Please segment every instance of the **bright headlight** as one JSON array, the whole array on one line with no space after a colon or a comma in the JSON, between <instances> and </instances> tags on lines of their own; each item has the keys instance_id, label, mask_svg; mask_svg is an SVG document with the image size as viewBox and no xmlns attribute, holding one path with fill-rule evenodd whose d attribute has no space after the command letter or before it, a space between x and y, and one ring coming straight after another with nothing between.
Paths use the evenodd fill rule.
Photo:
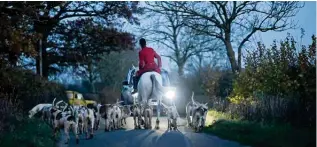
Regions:
<instances>
[{"instance_id":1,"label":"bright headlight","mask_svg":"<svg viewBox=\"0 0 317 147\"><path fill-rule=\"evenodd\" d=\"M166 92L165 95L168 99L174 99L175 95L175 91L170 90Z\"/></svg>"}]
</instances>

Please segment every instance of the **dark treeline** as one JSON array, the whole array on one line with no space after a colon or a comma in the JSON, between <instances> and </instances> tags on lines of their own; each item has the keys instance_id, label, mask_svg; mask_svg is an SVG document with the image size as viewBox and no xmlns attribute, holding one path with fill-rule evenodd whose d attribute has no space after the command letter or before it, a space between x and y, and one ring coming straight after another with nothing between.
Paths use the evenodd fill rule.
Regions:
<instances>
[{"instance_id":1,"label":"dark treeline","mask_svg":"<svg viewBox=\"0 0 317 147\"><path fill-rule=\"evenodd\" d=\"M88 83L88 85L93 85L98 78L94 75L96 66L99 61L106 62L106 55L112 52L117 52L127 50L132 50L134 47L134 35L124 31L119 27L124 23L138 24L138 20L134 15L143 13L137 2L42 2L6 2L4 1L0 3L0 32L1 36L0 43L0 129L0 146L54 146L54 140L51 139L52 130L46 125L41 122L25 119L29 110L37 104L42 103L51 103L55 97L59 100L63 99L67 101L65 90L68 90L65 85L48 80L48 78L61 73L70 67L77 70L70 76L81 75ZM40 64L42 60L42 78L40 75ZM99 89L92 88L88 92L94 92ZM35 68L35 72L31 70ZM103 75L106 77L110 75Z\"/></svg>"}]
</instances>

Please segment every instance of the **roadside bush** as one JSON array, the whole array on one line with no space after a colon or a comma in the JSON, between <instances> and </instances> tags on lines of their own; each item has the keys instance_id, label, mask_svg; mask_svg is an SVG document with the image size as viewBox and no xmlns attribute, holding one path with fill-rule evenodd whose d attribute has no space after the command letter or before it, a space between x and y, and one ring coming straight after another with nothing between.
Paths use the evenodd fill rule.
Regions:
<instances>
[{"instance_id":1,"label":"roadside bush","mask_svg":"<svg viewBox=\"0 0 317 147\"><path fill-rule=\"evenodd\" d=\"M38 103L51 103L55 97L59 100L63 100L67 101L67 99L64 87L59 84L45 80L35 74L31 71L15 68L5 68L1 69L0 76L0 99L7 98L12 101L20 102L20 108L26 113Z\"/></svg>"},{"instance_id":2,"label":"roadside bush","mask_svg":"<svg viewBox=\"0 0 317 147\"><path fill-rule=\"evenodd\" d=\"M233 91L229 98L231 104L228 111L243 116L248 120L277 121L290 122L294 124L314 126L315 125L316 115L315 109L316 109L316 60L316 39L314 35L312 38L312 44L308 47L303 46L300 50L296 48L296 42L292 37L288 36L285 40L281 42L279 47L275 41L274 42L271 48L265 48L265 46L259 43L257 49L249 53L246 58L246 64L245 71L240 73L234 82L233 87Z\"/></svg>"},{"instance_id":3,"label":"roadside bush","mask_svg":"<svg viewBox=\"0 0 317 147\"><path fill-rule=\"evenodd\" d=\"M34 119L23 119L21 120L15 120L18 122L15 127L15 128L10 131L6 131L3 135L3 132L1 137L0 135L0 146L5 147L18 147L16 146L23 147L54 147L55 145L54 140L52 137L53 132L51 128L45 123L42 121Z\"/></svg>"},{"instance_id":4,"label":"roadside bush","mask_svg":"<svg viewBox=\"0 0 317 147\"><path fill-rule=\"evenodd\" d=\"M310 128L295 128L290 125L286 124L281 125L273 124L264 124L246 121L239 121L227 119L216 120L211 126L205 128L203 132L210 133L216 135L221 138L236 141L245 145L250 145L256 147L314 147L316 139L315 136L315 131Z\"/></svg>"},{"instance_id":5,"label":"roadside bush","mask_svg":"<svg viewBox=\"0 0 317 147\"><path fill-rule=\"evenodd\" d=\"M211 100L209 104L211 108L212 108L218 111L224 112L228 106L229 102L227 98L232 91L233 86L232 84L234 79L234 75L228 70L222 70L218 68L213 69L211 68L205 68L203 71L204 83L203 81L204 85L203 86L206 91L206 93L210 98Z\"/></svg>"},{"instance_id":6,"label":"roadside bush","mask_svg":"<svg viewBox=\"0 0 317 147\"><path fill-rule=\"evenodd\" d=\"M0 136L6 134L3 132L6 132L14 130L15 128L16 123L23 118L21 109L19 109L19 103L16 101L11 100L7 98L1 98L0 101Z\"/></svg>"},{"instance_id":7,"label":"roadside bush","mask_svg":"<svg viewBox=\"0 0 317 147\"><path fill-rule=\"evenodd\" d=\"M28 119L26 113L38 103L51 103L55 96L59 101L60 99L67 100L66 95L64 88L60 85L56 83L50 82L46 80L41 78L35 74L30 71L16 68L5 67L0 70L0 116L0 146L7 147L23 146L28 147L54 147L54 141L51 137L52 133L52 129L45 123L39 120L35 119Z\"/></svg>"},{"instance_id":8,"label":"roadside bush","mask_svg":"<svg viewBox=\"0 0 317 147\"><path fill-rule=\"evenodd\" d=\"M21 101L15 101L11 99L5 98L1 98L0 101L0 146L7 147L13 147L17 146L28 147L32 146L33 147L54 147L54 141L51 137L52 133L52 129L47 124L42 121L34 119L29 119L23 116L21 108Z\"/></svg>"}]
</instances>

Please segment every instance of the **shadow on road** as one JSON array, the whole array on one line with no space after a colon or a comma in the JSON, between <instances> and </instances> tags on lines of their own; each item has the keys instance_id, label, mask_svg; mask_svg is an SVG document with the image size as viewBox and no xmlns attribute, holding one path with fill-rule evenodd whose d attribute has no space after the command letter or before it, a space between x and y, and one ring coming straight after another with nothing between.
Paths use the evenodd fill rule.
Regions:
<instances>
[{"instance_id":1,"label":"shadow on road","mask_svg":"<svg viewBox=\"0 0 317 147\"><path fill-rule=\"evenodd\" d=\"M189 138L184 135L183 134L183 133L177 130L178 131L169 131L167 130L156 140L154 145L152 146L155 147L191 147L193 146Z\"/></svg>"},{"instance_id":2,"label":"shadow on road","mask_svg":"<svg viewBox=\"0 0 317 147\"><path fill-rule=\"evenodd\" d=\"M162 119L162 125L160 126L160 130L147 130L143 129L137 130L133 129L133 122L126 126L127 129L116 130L109 132L104 132L103 128L94 133L94 138L89 140L83 139L85 135L80 136L81 139L78 145L75 144L75 139L73 135L71 135L71 139L68 145L60 144L59 147L121 147L240 147L239 143L223 140L215 136L209 135L202 133L194 133L188 128L183 125L177 128L180 130L174 131L167 131L167 119ZM61 133L63 140L64 138L64 133ZM181 121L180 124L184 124Z\"/></svg>"},{"instance_id":3,"label":"shadow on road","mask_svg":"<svg viewBox=\"0 0 317 147\"><path fill-rule=\"evenodd\" d=\"M96 132L95 131L94 137L93 139L87 140L83 139L84 135L81 136L81 140L79 144L77 146L74 141L70 142L69 146L85 147L89 146L108 147L179 147L192 147L192 144L189 139L185 136L179 131L165 131L163 134L158 131L154 130L145 130L141 129L143 130L118 130L111 132L105 132L100 130ZM72 139L74 139L73 136Z\"/></svg>"}]
</instances>

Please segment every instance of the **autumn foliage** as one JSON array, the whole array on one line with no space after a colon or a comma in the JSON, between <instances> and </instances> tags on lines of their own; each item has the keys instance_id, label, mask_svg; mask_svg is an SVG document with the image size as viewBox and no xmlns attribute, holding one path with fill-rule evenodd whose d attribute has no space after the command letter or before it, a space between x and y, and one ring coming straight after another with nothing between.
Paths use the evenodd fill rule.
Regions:
<instances>
[{"instance_id":1,"label":"autumn foliage","mask_svg":"<svg viewBox=\"0 0 317 147\"><path fill-rule=\"evenodd\" d=\"M296 41L289 35L286 39L279 44L275 40L271 48L267 48L262 44L258 42L258 48L247 55L246 60L246 66L244 71L238 76L233 85L233 91L230 96L229 99L231 103L231 113L237 113L247 119L256 120L278 121L289 122L296 124L300 124L311 125L315 124L316 114L315 115L316 103L316 49L316 37L312 35L312 44L307 47L303 46L299 47Z\"/></svg>"}]
</instances>

